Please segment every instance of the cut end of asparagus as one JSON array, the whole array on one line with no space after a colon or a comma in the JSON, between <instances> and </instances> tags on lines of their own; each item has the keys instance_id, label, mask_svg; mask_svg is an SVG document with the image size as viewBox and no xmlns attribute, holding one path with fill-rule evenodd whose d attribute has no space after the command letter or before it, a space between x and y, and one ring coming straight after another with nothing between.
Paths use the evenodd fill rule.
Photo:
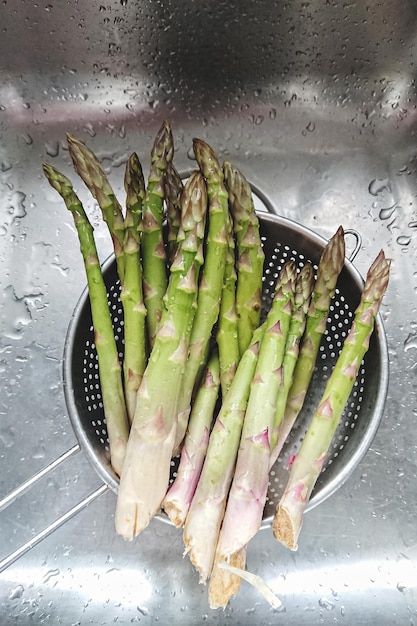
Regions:
<instances>
[{"instance_id":1,"label":"cut end of asparagus","mask_svg":"<svg viewBox=\"0 0 417 626\"><path fill-rule=\"evenodd\" d=\"M298 538L301 527L302 526L296 527L294 521L294 517L290 515L286 508L280 505L279 505L273 521L273 533L274 537L290 550L295 551L298 549Z\"/></svg>"},{"instance_id":2,"label":"cut end of asparagus","mask_svg":"<svg viewBox=\"0 0 417 626\"><path fill-rule=\"evenodd\" d=\"M246 550L242 549L233 554L226 560L221 558L217 558L211 575L209 586L209 604L211 609L225 608L232 597L236 596L240 587L242 578L230 570L221 566L223 562L230 566L239 570L244 570L246 565Z\"/></svg>"},{"instance_id":3,"label":"cut end of asparagus","mask_svg":"<svg viewBox=\"0 0 417 626\"><path fill-rule=\"evenodd\" d=\"M185 518L182 512L174 501L170 500L166 500L163 504L163 508L172 523L178 528L182 528L185 522Z\"/></svg>"}]
</instances>

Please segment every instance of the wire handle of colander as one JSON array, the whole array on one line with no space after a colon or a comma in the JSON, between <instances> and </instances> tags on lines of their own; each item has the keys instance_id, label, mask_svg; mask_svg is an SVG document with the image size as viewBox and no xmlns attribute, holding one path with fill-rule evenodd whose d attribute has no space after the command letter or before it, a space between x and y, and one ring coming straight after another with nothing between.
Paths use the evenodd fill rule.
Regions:
<instances>
[{"instance_id":1,"label":"wire handle of colander","mask_svg":"<svg viewBox=\"0 0 417 626\"><path fill-rule=\"evenodd\" d=\"M104 483L89 494L68 510L54 520L36 534L16 548L4 557L0 558L0 574L33 548L85 508L100 496L110 490L110 487ZM26 493L36 487L40 480L77 454L81 451L80 445L76 444L28 479L21 484L0 501L0 512L6 509Z\"/></svg>"},{"instance_id":2,"label":"wire handle of colander","mask_svg":"<svg viewBox=\"0 0 417 626\"><path fill-rule=\"evenodd\" d=\"M352 236L354 238L355 242L353 249L347 258L348 258L350 262L353 262L362 246L362 238L360 234L356 230L352 229L345 229L344 232L345 236L348 235Z\"/></svg>"}]
</instances>

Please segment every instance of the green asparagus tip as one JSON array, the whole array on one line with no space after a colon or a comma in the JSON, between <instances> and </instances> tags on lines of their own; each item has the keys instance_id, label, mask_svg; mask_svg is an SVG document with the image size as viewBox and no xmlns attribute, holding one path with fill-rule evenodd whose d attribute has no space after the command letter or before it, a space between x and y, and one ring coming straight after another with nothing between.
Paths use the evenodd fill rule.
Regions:
<instances>
[{"instance_id":1,"label":"green asparagus tip","mask_svg":"<svg viewBox=\"0 0 417 626\"><path fill-rule=\"evenodd\" d=\"M193 142L193 148L195 157L203 174L206 179L219 180L223 180L223 174L218 160L213 149L207 143L200 139L194 137Z\"/></svg>"},{"instance_id":2,"label":"green asparagus tip","mask_svg":"<svg viewBox=\"0 0 417 626\"><path fill-rule=\"evenodd\" d=\"M81 140L77 138L73 135L69 133L66 133L67 142L69 146L73 145L77 145L80 146L80 145L84 146L84 144Z\"/></svg>"},{"instance_id":3,"label":"green asparagus tip","mask_svg":"<svg viewBox=\"0 0 417 626\"><path fill-rule=\"evenodd\" d=\"M65 189L72 188L72 185L70 181L67 177L54 167L47 163L42 164L43 171L47 179L53 188L59 193L65 195Z\"/></svg>"},{"instance_id":4,"label":"green asparagus tip","mask_svg":"<svg viewBox=\"0 0 417 626\"><path fill-rule=\"evenodd\" d=\"M152 161L156 158L160 158L163 154L167 162L173 161L172 160L174 152L174 145L172 131L171 127L168 121L164 120L155 138L153 146L151 155Z\"/></svg>"},{"instance_id":5,"label":"green asparagus tip","mask_svg":"<svg viewBox=\"0 0 417 626\"><path fill-rule=\"evenodd\" d=\"M125 191L128 192L131 190L137 195L141 194L141 193L145 186L143 172L141 164L138 156L136 152L133 152L130 156L127 163L125 174L124 183Z\"/></svg>"}]
</instances>

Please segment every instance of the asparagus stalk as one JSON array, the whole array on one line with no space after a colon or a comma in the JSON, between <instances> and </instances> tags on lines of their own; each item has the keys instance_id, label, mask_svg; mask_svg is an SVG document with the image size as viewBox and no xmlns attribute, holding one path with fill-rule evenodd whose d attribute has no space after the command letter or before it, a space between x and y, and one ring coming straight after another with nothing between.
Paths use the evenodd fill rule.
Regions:
<instances>
[{"instance_id":1,"label":"asparagus stalk","mask_svg":"<svg viewBox=\"0 0 417 626\"><path fill-rule=\"evenodd\" d=\"M183 183L181 178L171 161L167 165L165 184L165 194L167 210L166 213L168 229L167 239L169 263L174 258L177 247L177 240L181 219L181 204L180 200L183 187Z\"/></svg>"},{"instance_id":2,"label":"asparagus stalk","mask_svg":"<svg viewBox=\"0 0 417 626\"><path fill-rule=\"evenodd\" d=\"M96 155L80 140L67 133L67 141L69 149L69 153L73 162L75 170L84 182L92 195L97 201L112 238L119 278L122 282L124 275L124 255L123 251L124 235L124 219L121 206Z\"/></svg>"},{"instance_id":3,"label":"asparagus stalk","mask_svg":"<svg viewBox=\"0 0 417 626\"><path fill-rule=\"evenodd\" d=\"M129 421L132 423L136 405L136 397L146 365L147 357L145 339L145 325L146 311L143 300L142 281L142 271L140 259L140 229L143 201L145 193L145 187L141 165L137 154L133 153L128 160L126 167L124 184L126 193L125 237L123 247L125 265L120 298L123 306L124 316L124 359L123 363L125 394Z\"/></svg>"},{"instance_id":4,"label":"asparagus stalk","mask_svg":"<svg viewBox=\"0 0 417 626\"><path fill-rule=\"evenodd\" d=\"M229 163L225 162L223 167L230 201L230 208L233 218L234 228L237 240L238 272L236 303L238 319L238 331L240 354L244 351L249 343L254 329L259 325L261 310L261 297L264 255L259 232L259 221L255 211L251 187L247 180L240 171Z\"/></svg>"},{"instance_id":5,"label":"asparagus stalk","mask_svg":"<svg viewBox=\"0 0 417 626\"><path fill-rule=\"evenodd\" d=\"M178 409L178 425L175 449L178 449L184 437L190 413L191 400L193 391L206 363L209 344L213 328L218 319L224 276L224 271L228 247L227 224L229 219L227 190L224 185L222 169L211 147L201 140L195 139L193 143L195 156L201 171L206 180L209 203L208 216L208 230L206 238L206 245L205 262L199 287L197 312L194 321L191 337L189 355L184 376Z\"/></svg>"},{"instance_id":6,"label":"asparagus stalk","mask_svg":"<svg viewBox=\"0 0 417 626\"><path fill-rule=\"evenodd\" d=\"M79 240L81 252L83 257L89 292L91 309L94 331L94 340L98 357L99 375L104 412L107 426L112 467L119 476L122 468L128 436L128 424L123 389L121 368L110 315L106 288L101 271L94 238L93 230L80 200L74 191L71 182L60 172L48 164L43 164L43 170L51 186L60 194L73 217Z\"/></svg>"},{"instance_id":7,"label":"asparagus stalk","mask_svg":"<svg viewBox=\"0 0 417 626\"><path fill-rule=\"evenodd\" d=\"M315 484L321 471L334 435L353 387L364 356L369 347L369 343L380 304L387 287L389 278L389 264L382 250L369 268L360 302L355 312L353 323L344 343L334 368L328 380L323 394L298 452L292 465L288 481L282 497L278 505L273 522L273 531L275 538L292 550L296 549L305 509Z\"/></svg>"},{"instance_id":8,"label":"asparagus stalk","mask_svg":"<svg viewBox=\"0 0 417 626\"><path fill-rule=\"evenodd\" d=\"M168 165L172 159L174 150L172 133L169 123L165 120L156 136L151 153L151 167L144 201L143 210L142 254L144 289L144 299L147 312L147 323L149 340L151 347L154 342L156 332L164 309L163 298L167 288L166 254L164 245L162 228L164 208L165 182L165 177Z\"/></svg>"},{"instance_id":9,"label":"asparagus stalk","mask_svg":"<svg viewBox=\"0 0 417 626\"><path fill-rule=\"evenodd\" d=\"M178 396L187 357L189 340L197 299L198 272L203 262L203 242L207 201L206 186L201 174L196 171L188 180L182 196L182 219L178 250L171 268L171 272L165 300L165 307L148 362L137 396L137 404L128 442L116 507L115 523L117 532L127 539L131 539L143 530L160 507L168 488L170 473L170 466L175 439Z\"/></svg>"},{"instance_id":10,"label":"asparagus stalk","mask_svg":"<svg viewBox=\"0 0 417 626\"><path fill-rule=\"evenodd\" d=\"M311 299L306 321L306 325L293 375L293 381L287 397L287 402L283 418L279 428L278 439L274 455L278 456L303 406L313 373L321 341L326 328L330 305L336 289L337 281L345 260L345 242L343 229L341 225L325 247L320 258L317 271L317 276Z\"/></svg>"},{"instance_id":11,"label":"asparagus stalk","mask_svg":"<svg viewBox=\"0 0 417 626\"><path fill-rule=\"evenodd\" d=\"M237 276L235 268L235 246L232 229L228 228L228 239L229 243L226 257L224 278L216 338L219 351L221 388L223 397L226 396L228 390L234 377L240 358L238 335L238 319L236 307L236 286Z\"/></svg>"},{"instance_id":12,"label":"asparagus stalk","mask_svg":"<svg viewBox=\"0 0 417 626\"><path fill-rule=\"evenodd\" d=\"M281 378L285 347L289 330L293 305L296 275L296 265L288 261L280 272L272 305L266 320L266 328L250 392L234 474L216 550L215 568L210 582L209 593L213 602L220 602L220 598L215 599L219 586L217 582L220 576L229 578L234 582L229 589L233 591L240 586L241 578L218 567L219 563L243 563L246 545L259 529L261 524L267 493L270 463L270 439L274 424L275 405ZM229 596L222 600L227 604Z\"/></svg>"},{"instance_id":13,"label":"asparagus stalk","mask_svg":"<svg viewBox=\"0 0 417 626\"><path fill-rule=\"evenodd\" d=\"M176 477L164 499L163 507L172 522L178 527L183 527L198 482L209 442L209 438L215 407L218 397L220 383L219 370L219 359L217 351L214 351L209 360L204 377L193 404L187 432L181 452L181 456Z\"/></svg>"},{"instance_id":14,"label":"asparagus stalk","mask_svg":"<svg viewBox=\"0 0 417 626\"><path fill-rule=\"evenodd\" d=\"M283 418L287 401L289 390L291 386L295 366L298 358L300 341L305 329L306 317L313 287L314 277L314 271L311 264L307 263L301 270L296 279L294 303L283 363L283 373L275 407L274 425L270 441L271 449L271 453L270 466L272 467L278 457L279 450L277 449L277 445L280 425Z\"/></svg>"},{"instance_id":15,"label":"asparagus stalk","mask_svg":"<svg viewBox=\"0 0 417 626\"><path fill-rule=\"evenodd\" d=\"M232 478L252 379L254 374L260 347L265 329L265 324L255 330L252 341L240 360L236 373L228 393L223 400L211 434L204 464L184 526L184 537L185 551L189 556L200 577L200 582L205 583L211 572L218 535Z\"/></svg>"}]
</instances>

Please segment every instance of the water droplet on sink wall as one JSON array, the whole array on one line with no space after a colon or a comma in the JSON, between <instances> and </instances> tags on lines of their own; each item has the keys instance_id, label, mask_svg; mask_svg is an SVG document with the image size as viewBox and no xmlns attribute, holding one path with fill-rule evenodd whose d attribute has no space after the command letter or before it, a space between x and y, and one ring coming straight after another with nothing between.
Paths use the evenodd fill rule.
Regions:
<instances>
[{"instance_id":1,"label":"water droplet on sink wall","mask_svg":"<svg viewBox=\"0 0 417 626\"><path fill-rule=\"evenodd\" d=\"M17 297L12 285L8 285L3 291L3 295L2 302L0 303L2 311L1 316L3 331L3 335L11 339L21 339L24 328L33 320L28 306L24 297L20 298Z\"/></svg>"},{"instance_id":2,"label":"water droplet on sink wall","mask_svg":"<svg viewBox=\"0 0 417 626\"><path fill-rule=\"evenodd\" d=\"M12 222L16 219L26 217L26 210L25 206L26 194L20 191L16 191L12 194L8 208L9 213L12 217Z\"/></svg>"},{"instance_id":3,"label":"water droplet on sink wall","mask_svg":"<svg viewBox=\"0 0 417 626\"><path fill-rule=\"evenodd\" d=\"M379 213L379 217L381 220L385 220L390 219L392 215L393 215L396 209L396 205L393 205L393 206L381 209Z\"/></svg>"},{"instance_id":4,"label":"water droplet on sink wall","mask_svg":"<svg viewBox=\"0 0 417 626\"><path fill-rule=\"evenodd\" d=\"M417 334L411 333L407 338L404 343L404 350L407 351L413 348L417 348Z\"/></svg>"},{"instance_id":5,"label":"water droplet on sink wall","mask_svg":"<svg viewBox=\"0 0 417 626\"><path fill-rule=\"evenodd\" d=\"M368 188L370 195L376 196L384 192L391 192L391 188L389 178L382 179L375 179L371 181Z\"/></svg>"},{"instance_id":6,"label":"water droplet on sink wall","mask_svg":"<svg viewBox=\"0 0 417 626\"><path fill-rule=\"evenodd\" d=\"M24 592L24 588L22 584L18 585L12 589L11 590L9 594L9 599L11 599L12 600L21 598Z\"/></svg>"},{"instance_id":7,"label":"water droplet on sink wall","mask_svg":"<svg viewBox=\"0 0 417 626\"><path fill-rule=\"evenodd\" d=\"M21 136L24 142L29 146L33 144L33 140L32 136L27 133L25 133L21 135Z\"/></svg>"},{"instance_id":8,"label":"water droplet on sink wall","mask_svg":"<svg viewBox=\"0 0 417 626\"><path fill-rule=\"evenodd\" d=\"M10 425L9 427L2 428L0 431L0 441L4 446L6 448L11 448L15 443L15 432Z\"/></svg>"},{"instance_id":9,"label":"water droplet on sink wall","mask_svg":"<svg viewBox=\"0 0 417 626\"><path fill-rule=\"evenodd\" d=\"M8 171L12 168L12 164L5 160L0 163L0 171L4 173Z\"/></svg>"},{"instance_id":10,"label":"water droplet on sink wall","mask_svg":"<svg viewBox=\"0 0 417 626\"><path fill-rule=\"evenodd\" d=\"M403 247L407 247L409 245L411 241L411 237L406 235L399 235L401 236L397 237L396 241L399 245Z\"/></svg>"},{"instance_id":11,"label":"water droplet on sink wall","mask_svg":"<svg viewBox=\"0 0 417 626\"><path fill-rule=\"evenodd\" d=\"M57 157L59 153L60 147L60 145L58 141L51 141L45 144L45 148L47 155L53 158Z\"/></svg>"}]
</instances>

